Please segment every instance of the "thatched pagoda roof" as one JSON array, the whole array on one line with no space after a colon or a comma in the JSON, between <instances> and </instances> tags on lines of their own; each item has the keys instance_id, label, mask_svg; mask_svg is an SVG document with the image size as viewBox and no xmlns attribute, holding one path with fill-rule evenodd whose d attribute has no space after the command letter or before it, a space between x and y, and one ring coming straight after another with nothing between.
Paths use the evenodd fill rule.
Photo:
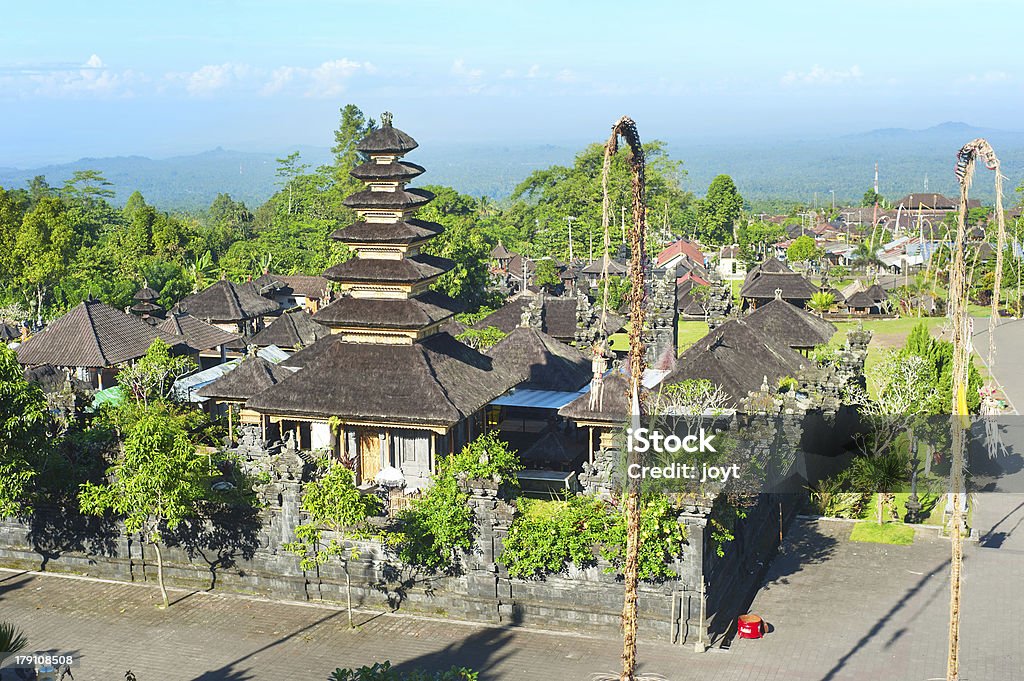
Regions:
<instances>
[{"instance_id":1,"label":"thatched pagoda roof","mask_svg":"<svg viewBox=\"0 0 1024 681\"><path fill-rule=\"evenodd\" d=\"M504 247L500 240L490 251L490 257L497 260L510 258L511 256L510 252Z\"/></svg>"},{"instance_id":2,"label":"thatched pagoda roof","mask_svg":"<svg viewBox=\"0 0 1024 681\"><path fill-rule=\"evenodd\" d=\"M330 334L330 330L318 322L308 313L302 310L291 312L286 312L250 339L250 344L259 347L275 345L281 348L294 348L305 347Z\"/></svg>"},{"instance_id":3,"label":"thatched pagoda roof","mask_svg":"<svg viewBox=\"0 0 1024 681\"><path fill-rule=\"evenodd\" d=\"M798 308L784 300L772 300L758 308L744 319L748 325L763 336L774 338L792 348L809 348L829 342L837 331L837 327L825 320L804 310Z\"/></svg>"},{"instance_id":4,"label":"thatched pagoda roof","mask_svg":"<svg viewBox=\"0 0 1024 681\"><path fill-rule=\"evenodd\" d=\"M441 275L454 268L455 263L449 259L420 253L413 256L396 260L390 259L376 259L356 257L334 266L324 272L324 276L334 281L353 282L388 282L410 284Z\"/></svg>"},{"instance_id":5,"label":"thatched pagoda roof","mask_svg":"<svg viewBox=\"0 0 1024 681\"><path fill-rule=\"evenodd\" d=\"M673 371L663 379L662 384L666 385L690 379L706 379L723 389L733 403L747 397L750 392L759 389L766 377L770 386L775 386L781 378L795 375L811 361L775 339L764 335L745 320L731 320L715 329L680 355Z\"/></svg>"},{"instance_id":6,"label":"thatched pagoda roof","mask_svg":"<svg viewBox=\"0 0 1024 681\"><path fill-rule=\"evenodd\" d=\"M411 136L395 127L386 119L379 128L369 133L355 146L358 151L367 154L404 154L417 148L418 144Z\"/></svg>"},{"instance_id":7,"label":"thatched pagoda roof","mask_svg":"<svg viewBox=\"0 0 1024 681\"><path fill-rule=\"evenodd\" d=\"M451 317L462 311L462 306L456 301L445 294L437 291L427 291L412 298L405 299L356 298L348 296L340 298L317 312L312 319L330 326L364 326L368 328L415 329L422 328Z\"/></svg>"},{"instance_id":8,"label":"thatched pagoda roof","mask_svg":"<svg viewBox=\"0 0 1024 681\"><path fill-rule=\"evenodd\" d=\"M155 290L147 286L141 288L134 294L133 299L138 301L151 302L157 300L159 297L159 293Z\"/></svg>"},{"instance_id":9,"label":"thatched pagoda roof","mask_svg":"<svg viewBox=\"0 0 1024 681\"><path fill-rule=\"evenodd\" d=\"M196 394L201 397L225 401L242 402L281 382L292 375L295 371L274 364L260 357L252 356L246 358L234 369L199 390Z\"/></svg>"},{"instance_id":10,"label":"thatched pagoda roof","mask_svg":"<svg viewBox=\"0 0 1024 681\"><path fill-rule=\"evenodd\" d=\"M358 209L372 209L405 210L420 207L430 202L434 197L433 193L423 189L411 188L409 189L397 189L393 191L376 191L368 189L357 192L344 199L343 204L349 208Z\"/></svg>"},{"instance_id":11,"label":"thatched pagoda roof","mask_svg":"<svg viewBox=\"0 0 1024 681\"><path fill-rule=\"evenodd\" d=\"M405 161L398 161L390 163L378 163L371 161L357 166L350 171L351 176L361 181L384 180L403 182L412 180L425 172L425 168L416 164Z\"/></svg>"},{"instance_id":12,"label":"thatched pagoda roof","mask_svg":"<svg viewBox=\"0 0 1024 681\"><path fill-rule=\"evenodd\" d=\"M344 419L450 427L527 378L525 371L511 372L500 366L490 357L468 347L447 334L439 333L413 345L373 345L323 339L303 352L309 352L326 343L300 372L249 400L247 406L263 413L321 418L336 416Z\"/></svg>"},{"instance_id":13,"label":"thatched pagoda roof","mask_svg":"<svg viewBox=\"0 0 1024 681\"><path fill-rule=\"evenodd\" d=\"M183 338L165 332L132 315L128 315L97 300L86 300L20 345L16 350L19 363L30 366L48 364L61 367L76 367L99 368L114 366L143 356L154 340L159 338L173 347L184 348Z\"/></svg>"},{"instance_id":14,"label":"thatched pagoda roof","mask_svg":"<svg viewBox=\"0 0 1024 681\"><path fill-rule=\"evenodd\" d=\"M244 321L274 312L278 310L278 304L261 296L250 286L241 286L222 278L203 291L187 297L178 303L174 308L176 312L186 313L203 320L218 322L237 322Z\"/></svg>"},{"instance_id":15,"label":"thatched pagoda roof","mask_svg":"<svg viewBox=\"0 0 1024 681\"><path fill-rule=\"evenodd\" d=\"M334 232L330 238L346 243L378 243L401 244L412 243L429 239L443 232L443 227L439 224L414 218L395 223L371 223L360 221Z\"/></svg>"},{"instance_id":16,"label":"thatched pagoda roof","mask_svg":"<svg viewBox=\"0 0 1024 681\"><path fill-rule=\"evenodd\" d=\"M537 389L570 392L578 391L591 377L591 363L578 349L565 344L546 334L533 328L519 326L499 342L487 350L486 354L493 357L496 365L510 372L526 371L528 387Z\"/></svg>"}]
</instances>

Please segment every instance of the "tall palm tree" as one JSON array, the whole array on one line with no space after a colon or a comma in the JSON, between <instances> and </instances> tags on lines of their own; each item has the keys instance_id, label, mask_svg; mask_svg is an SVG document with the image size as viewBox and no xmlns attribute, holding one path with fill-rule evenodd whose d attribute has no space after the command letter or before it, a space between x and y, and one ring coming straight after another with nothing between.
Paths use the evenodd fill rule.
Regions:
<instances>
[{"instance_id":1,"label":"tall palm tree","mask_svg":"<svg viewBox=\"0 0 1024 681\"><path fill-rule=\"evenodd\" d=\"M883 524L883 509L890 495L902 486L908 475L907 463L903 456L895 451L875 456L861 456L854 459L851 471L851 480L857 490L877 492L877 520L879 525Z\"/></svg>"}]
</instances>

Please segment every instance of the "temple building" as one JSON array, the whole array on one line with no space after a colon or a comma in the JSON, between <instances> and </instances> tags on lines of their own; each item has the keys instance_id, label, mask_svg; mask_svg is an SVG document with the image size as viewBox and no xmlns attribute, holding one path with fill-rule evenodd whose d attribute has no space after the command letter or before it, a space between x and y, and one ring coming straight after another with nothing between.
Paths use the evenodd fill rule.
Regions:
<instances>
[{"instance_id":1,"label":"temple building","mask_svg":"<svg viewBox=\"0 0 1024 681\"><path fill-rule=\"evenodd\" d=\"M245 345L240 334L230 332L189 315L181 313L172 313L157 325L157 329L181 338L197 360L200 369L206 369L226 361L231 357L241 356L245 349Z\"/></svg>"},{"instance_id":2,"label":"temple building","mask_svg":"<svg viewBox=\"0 0 1024 681\"><path fill-rule=\"evenodd\" d=\"M454 266L451 261L424 253L422 248L443 229L440 225L414 218L416 211L434 198L428 191L407 188L405 184L425 171L402 157L419 145L409 136L393 126L387 113L379 127L356 145L367 161L352 170L352 174L367 186L344 201L360 216L357 222L334 233L333 237L351 247L354 257L325 271L324 276L337 284L341 296L318 311L313 319L331 330L331 335L302 350L281 366L301 366L298 372L247 400L246 408L260 414L266 430L280 429L281 436L303 449L324 450L353 463L359 484L372 483L383 469L397 469L411 490L424 486L438 459L458 449L484 430L484 407L530 376L527 369L500 365L493 358L465 345L439 329L460 309L453 299L429 287Z\"/></svg>"},{"instance_id":3,"label":"temple building","mask_svg":"<svg viewBox=\"0 0 1024 681\"><path fill-rule=\"evenodd\" d=\"M245 340L264 328L264 316L277 313L279 309L278 304L260 295L250 286L237 285L226 279L222 279L200 292L190 295L178 303L172 311L176 313L188 314L231 333L239 333Z\"/></svg>"},{"instance_id":4,"label":"temple building","mask_svg":"<svg viewBox=\"0 0 1024 681\"><path fill-rule=\"evenodd\" d=\"M144 321L152 325L157 325L164 315L164 309L158 305L156 301L159 297L159 293L144 283L143 287L134 294L133 298L136 302L131 306L130 311Z\"/></svg>"},{"instance_id":5,"label":"temple building","mask_svg":"<svg viewBox=\"0 0 1024 681\"><path fill-rule=\"evenodd\" d=\"M330 329L314 320L311 315L300 309L295 311L286 312L272 322L265 328L250 339L249 344L258 347L265 347L273 345L287 351L297 351L314 343L322 338L330 335Z\"/></svg>"}]
</instances>

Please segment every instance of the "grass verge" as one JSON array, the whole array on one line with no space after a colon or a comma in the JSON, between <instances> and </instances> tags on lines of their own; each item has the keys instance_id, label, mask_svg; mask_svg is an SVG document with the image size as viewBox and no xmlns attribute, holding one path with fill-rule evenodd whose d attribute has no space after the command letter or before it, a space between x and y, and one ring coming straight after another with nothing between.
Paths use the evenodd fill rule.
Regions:
<instances>
[{"instance_id":1,"label":"grass verge","mask_svg":"<svg viewBox=\"0 0 1024 681\"><path fill-rule=\"evenodd\" d=\"M900 545L909 545L913 543L914 535L914 527L898 523L886 523L880 526L875 522L869 521L855 524L850 536L851 541Z\"/></svg>"}]
</instances>

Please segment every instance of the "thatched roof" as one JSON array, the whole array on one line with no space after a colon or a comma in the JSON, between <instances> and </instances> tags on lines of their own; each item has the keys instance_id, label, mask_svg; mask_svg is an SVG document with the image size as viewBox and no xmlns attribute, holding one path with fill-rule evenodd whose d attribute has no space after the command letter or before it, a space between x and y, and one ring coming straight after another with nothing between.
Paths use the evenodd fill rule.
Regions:
<instances>
[{"instance_id":1,"label":"thatched roof","mask_svg":"<svg viewBox=\"0 0 1024 681\"><path fill-rule=\"evenodd\" d=\"M384 121L381 126L364 137L356 146L357 151L367 154L404 154L417 148L418 144L413 138L404 132L392 126L389 121Z\"/></svg>"},{"instance_id":2,"label":"thatched roof","mask_svg":"<svg viewBox=\"0 0 1024 681\"><path fill-rule=\"evenodd\" d=\"M541 331L561 341L566 342L574 340L577 328L576 311L577 300L573 297L545 297L541 317ZM510 333L521 324L523 311L530 301L531 297L523 296L499 308L472 326L476 329L483 329L492 325L506 333ZM609 334L619 331L625 325L626 319L609 311L607 318L607 330Z\"/></svg>"},{"instance_id":3,"label":"thatched roof","mask_svg":"<svg viewBox=\"0 0 1024 681\"><path fill-rule=\"evenodd\" d=\"M608 272L609 276L620 276L624 274L628 271L628 266L614 259L601 257L601 259L594 260L583 268L581 272L585 274L596 274L601 275L604 271L604 265L606 258L608 262Z\"/></svg>"},{"instance_id":4,"label":"thatched roof","mask_svg":"<svg viewBox=\"0 0 1024 681\"><path fill-rule=\"evenodd\" d=\"M579 350L533 328L518 327L502 340L486 351L487 355L493 357L496 365L511 372L522 371L526 373L529 387L544 390L572 392L580 389L591 377L591 364Z\"/></svg>"},{"instance_id":5,"label":"thatched roof","mask_svg":"<svg viewBox=\"0 0 1024 681\"><path fill-rule=\"evenodd\" d=\"M676 299L676 309L682 314L691 317L703 317L706 315L705 304L697 300L693 294L693 288L700 283L691 278L689 278L677 284Z\"/></svg>"},{"instance_id":6,"label":"thatched roof","mask_svg":"<svg viewBox=\"0 0 1024 681\"><path fill-rule=\"evenodd\" d=\"M250 344L260 347L275 345L281 348L294 348L305 347L330 334L330 330L313 319L313 317L303 310L292 312L286 312L250 339Z\"/></svg>"},{"instance_id":7,"label":"thatched roof","mask_svg":"<svg viewBox=\"0 0 1024 681\"><path fill-rule=\"evenodd\" d=\"M395 223L371 223L360 221L334 232L330 238L347 243L384 243L405 244L429 239L443 232L443 227L437 223L412 218L407 220Z\"/></svg>"},{"instance_id":8,"label":"thatched roof","mask_svg":"<svg viewBox=\"0 0 1024 681\"><path fill-rule=\"evenodd\" d=\"M303 352L309 352L326 343L315 358L296 374L249 400L247 406L260 412L321 418L337 417L354 420L395 422L450 427L527 378L525 372L510 372L498 366L492 358L468 347L447 334L439 333L413 345L373 345L323 339Z\"/></svg>"},{"instance_id":9,"label":"thatched roof","mask_svg":"<svg viewBox=\"0 0 1024 681\"><path fill-rule=\"evenodd\" d=\"M231 333L186 314L171 314L167 319L158 324L157 328L165 332L182 337L186 345L195 351L199 352L221 346L240 346L241 336L235 333Z\"/></svg>"},{"instance_id":10,"label":"thatched roof","mask_svg":"<svg viewBox=\"0 0 1024 681\"><path fill-rule=\"evenodd\" d=\"M776 257L772 257L756 265L749 270L747 278L758 273L792 273L794 271Z\"/></svg>"},{"instance_id":11,"label":"thatched roof","mask_svg":"<svg viewBox=\"0 0 1024 681\"><path fill-rule=\"evenodd\" d=\"M409 188L411 189L397 189L393 191L375 191L368 189L354 193L343 200L345 206L355 209L372 209L405 210L422 206L428 203L434 198L434 194L426 190Z\"/></svg>"},{"instance_id":12,"label":"thatched roof","mask_svg":"<svg viewBox=\"0 0 1024 681\"><path fill-rule=\"evenodd\" d=\"M389 299L342 297L317 312L312 319L330 326L364 326L370 328L419 329L448 318L462 311L462 306L456 301L445 294L437 291L427 291L412 298L406 299Z\"/></svg>"},{"instance_id":13,"label":"thatched roof","mask_svg":"<svg viewBox=\"0 0 1024 681\"><path fill-rule=\"evenodd\" d=\"M20 330L14 326L4 322L0 322L0 342L8 342L20 339L21 335Z\"/></svg>"},{"instance_id":14,"label":"thatched roof","mask_svg":"<svg viewBox=\"0 0 1024 681\"><path fill-rule=\"evenodd\" d=\"M499 240L496 246L494 246L490 252L490 257L493 259L506 259L511 257L511 255Z\"/></svg>"},{"instance_id":15,"label":"thatched roof","mask_svg":"<svg viewBox=\"0 0 1024 681\"><path fill-rule=\"evenodd\" d=\"M455 263L448 259L423 253L400 259L376 259L356 257L334 266L324 272L324 276L334 281L355 282L379 282L414 283L440 275L454 268Z\"/></svg>"},{"instance_id":16,"label":"thatched roof","mask_svg":"<svg viewBox=\"0 0 1024 681\"><path fill-rule=\"evenodd\" d=\"M225 401L242 402L281 382L293 374L294 370L282 367L257 356L251 356L246 358L234 369L199 390L196 394L201 397Z\"/></svg>"},{"instance_id":17,"label":"thatched roof","mask_svg":"<svg viewBox=\"0 0 1024 681\"><path fill-rule=\"evenodd\" d=\"M310 275L280 275L269 273L265 273L252 282L253 287L262 295L272 292L276 292L284 295L295 294L314 299L322 299L330 289L330 282L322 276Z\"/></svg>"},{"instance_id":18,"label":"thatched roof","mask_svg":"<svg viewBox=\"0 0 1024 681\"><path fill-rule=\"evenodd\" d=\"M16 348L19 363L26 365L38 365L49 364L61 367L81 367L96 368L109 367L142 357L155 339L162 339L173 347L183 348L183 339L160 330L137 317L124 313L96 300L87 300L77 306Z\"/></svg>"},{"instance_id":19,"label":"thatched roof","mask_svg":"<svg viewBox=\"0 0 1024 681\"><path fill-rule=\"evenodd\" d=\"M741 290L741 297L748 298L772 299L776 297L776 290L781 289L781 295L784 299L795 300L809 300L819 289L799 273L780 273L759 271L748 275Z\"/></svg>"},{"instance_id":20,"label":"thatched roof","mask_svg":"<svg viewBox=\"0 0 1024 681\"><path fill-rule=\"evenodd\" d=\"M765 337L774 338L792 348L809 348L829 342L838 329L831 323L804 310L798 308L784 300L773 300L758 308L744 319L748 325Z\"/></svg>"},{"instance_id":21,"label":"thatched roof","mask_svg":"<svg viewBox=\"0 0 1024 681\"><path fill-rule=\"evenodd\" d=\"M627 375L617 371L608 373L603 379L600 398L595 406L591 409L591 392L586 393L558 410L559 415L577 421L617 424L625 423L630 413L629 384ZM645 395L650 391L644 390ZM591 390L595 389L592 383Z\"/></svg>"},{"instance_id":22,"label":"thatched roof","mask_svg":"<svg viewBox=\"0 0 1024 681\"><path fill-rule=\"evenodd\" d=\"M299 368L303 368L321 358L326 351L332 344L341 340L342 335L338 334L331 334L300 350L287 359L281 362L281 366Z\"/></svg>"},{"instance_id":23,"label":"thatched roof","mask_svg":"<svg viewBox=\"0 0 1024 681\"><path fill-rule=\"evenodd\" d=\"M766 337L744 320L731 320L715 329L680 355L675 369L663 379L662 384L666 385L690 379L707 379L723 389L733 403L747 397L749 393L760 388L766 376L770 386L775 386L781 378L796 375L810 361L773 338Z\"/></svg>"},{"instance_id":24,"label":"thatched roof","mask_svg":"<svg viewBox=\"0 0 1024 681\"><path fill-rule=\"evenodd\" d=\"M241 286L222 278L203 291L187 297L177 304L174 309L176 312L185 313L204 320L223 323L244 321L277 311L279 307L276 303L261 296L250 286Z\"/></svg>"},{"instance_id":25,"label":"thatched roof","mask_svg":"<svg viewBox=\"0 0 1024 681\"><path fill-rule=\"evenodd\" d=\"M147 286L144 286L135 293L133 297L134 300L149 302L154 301L159 298L159 293L153 289Z\"/></svg>"},{"instance_id":26,"label":"thatched roof","mask_svg":"<svg viewBox=\"0 0 1024 681\"><path fill-rule=\"evenodd\" d=\"M416 164L405 161L398 161L390 163L378 163L371 161L357 166L350 171L350 175L361 181L384 180L403 182L409 181L425 172L424 168Z\"/></svg>"}]
</instances>

